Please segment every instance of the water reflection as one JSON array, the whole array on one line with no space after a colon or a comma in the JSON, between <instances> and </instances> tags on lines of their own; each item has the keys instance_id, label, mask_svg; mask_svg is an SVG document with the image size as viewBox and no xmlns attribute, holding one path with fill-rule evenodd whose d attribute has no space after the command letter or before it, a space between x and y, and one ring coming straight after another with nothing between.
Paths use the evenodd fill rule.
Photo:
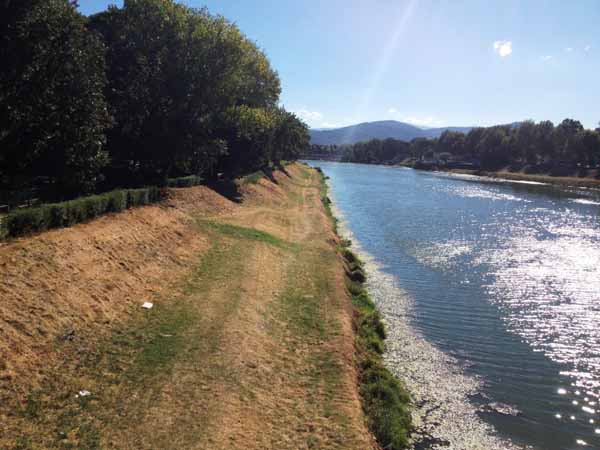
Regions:
<instances>
[{"instance_id":1,"label":"water reflection","mask_svg":"<svg viewBox=\"0 0 600 450\"><path fill-rule=\"evenodd\" d=\"M481 415L516 442L550 450L582 447L600 448L598 425L600 421L600 192L583 189L561 189L547 185L500 182L496 180L380 167L330 163L318 163L331 178L335 197L358 240L401 284L414 300L413 326L442 350L458 359L468 372L482 378L484 390L474 401L481 404Z\"/></svg>"}]
</instances>

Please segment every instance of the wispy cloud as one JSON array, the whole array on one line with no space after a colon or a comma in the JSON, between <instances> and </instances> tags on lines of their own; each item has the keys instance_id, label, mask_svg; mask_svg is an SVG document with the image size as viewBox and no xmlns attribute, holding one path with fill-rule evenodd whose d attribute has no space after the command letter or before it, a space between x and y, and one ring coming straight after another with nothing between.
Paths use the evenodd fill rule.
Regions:
<instances>
[{"instance_id":1,"label":"wispy cloud","mask_svg":"<svg viewBox=\"0 0 600 450\"><path fill-rule=\"evenodd\" d=\"M444 125L444 121L437 119L433 116L425 117L418 117L410 116L402 119L402 121L418 126L429 127L433 127L440 126Z\"/></svg>"},{"instance_id":2,"label":"wispy cloud","mask_svg":"<svg viewBox=\"0 0 600 450\"><path fill-rule=\"evenodd\" d=\"M551 55L546 55L541 57L541 59L544 61L549 61L553 59L553 56Z\"/></svg>"},{"instance_id":3,"label":"wispy cloud","mask_svg":"<svg viewBox=\"0 0 600 450\"><path fill-rule=\"evenodd\" d=\"M496 53L501 57L505 57L509 56L512 52L512 42L510 41L502 41L498 40L500 41L495 41L493 44L493 48Z\"/></svg>"},{"instance_id":4,"label":"wispy cloud","mask_svg":"<svg viewBox=\"0 0 600 450\"><path fill-rule=\"evenodd\" d=\"M321 129L322 128L339 128L343 126L342 124L338 123L337 123L324 122L320 124Z\"/></svg>"},{"instance_id":5,"label":"wispy cloud","mask_svg":"<svg viewBox=\"0 0 600 450\"><path fill-rule=\"evenodd\" d=\"M412 115L406 116L401 113L397 108L392 107L388 109L388 113L398 120L415 125L421 127L435 127L444 125L444 121L436 118L433 116L421 117Z\"/></svg>"},{"instance_id":6,"label":"wispy cloud","mask_svg":"<svg viewBox=\"0 0 600 450\"><path fill-rule=\"evenodd\" d=\"M573 48L571 47L567 47L565 50L568 52L572 52L573 50Z\"/></svg>"},{"instance_id":7,"label":"wispy cloud","mask_svg":"<svg viewBox=\"0 0 600 450\"><path fill-rule=\"evenodd\" d=\"M589 45L588 45L584 47L584 51L587 52L590 50L591 50L591 46Z\"/></svg>"},{"instance_id":8,"label":"wispy cloud","mask_svg":"<svg viewBox=\"0 0 600 450\"><path fill-rule=\"evenodd\" d=\"M305 108L303 108L295 112L302 119L307 122L314 122L319 121L323 119L323 114L317 111L311 111Z\"/></svg>"}]
</instances>

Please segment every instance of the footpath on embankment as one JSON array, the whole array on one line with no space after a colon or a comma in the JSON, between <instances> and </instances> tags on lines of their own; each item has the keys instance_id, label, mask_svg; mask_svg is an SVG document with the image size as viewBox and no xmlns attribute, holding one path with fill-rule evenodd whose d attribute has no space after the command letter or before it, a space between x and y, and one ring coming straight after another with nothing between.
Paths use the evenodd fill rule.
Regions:
<instances>
[{"instance_id":1,"label":"footpath on embankment","mask_svg":"<svg viewBox=\"0 0 600 450\"><path fill-rule=\"evenodd\" d=\"M238 201L229 199L204 186L170 190L167 201L74 226L0 244L0 449L76 448L81 449L377 449L367 427L358 390L352 303L345 287L344 265L338 251L339 242L321 199L321 174L305 165L295 164L275 173L273 179L240 184ZM150 310L141 307L146 301L154 304Z\"/></svg>"}]
</instances>

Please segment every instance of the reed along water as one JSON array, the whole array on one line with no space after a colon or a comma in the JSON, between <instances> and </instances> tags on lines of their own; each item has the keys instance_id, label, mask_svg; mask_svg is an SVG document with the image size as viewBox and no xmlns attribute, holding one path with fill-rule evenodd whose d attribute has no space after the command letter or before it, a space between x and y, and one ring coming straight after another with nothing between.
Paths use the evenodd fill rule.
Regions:
<instances>
[{"instance_id":1,"label":"reed along water","mask_svg":"<svg viewBox=\"0 0 600 450\"><path fill-rule=\"evenodd\" d=\"M477 177L418 171L404 168L312 161L312 165L321 167L330 180L331 194L350 231L360 247L410 300L409 311L402 319L437 352L442 352L455 367L450 370L476 381L476 389L468 391L467 400L478 420L486 424L494 434L520 448L555 450L586 448L600 449L600 238L600 192L592 190L568 189L534 183L501 181ZM454 379L440 375L438 384L454 384ZM452 396L453 385L446 388Z\"/></svg>"}]
</instances>

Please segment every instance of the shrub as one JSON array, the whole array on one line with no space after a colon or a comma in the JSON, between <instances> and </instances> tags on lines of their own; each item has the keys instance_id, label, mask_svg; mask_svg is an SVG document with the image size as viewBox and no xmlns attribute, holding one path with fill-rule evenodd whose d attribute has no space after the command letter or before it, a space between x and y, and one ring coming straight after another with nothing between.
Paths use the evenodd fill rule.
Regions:
<instances>
[{"instance_id":1,"label":"shrub","mask_svg":"<svg viewBox=\"0 0 600 450\"><path fill-rule=\"evenodd\" d=\"M203 180L201 177L194 175L190 176L175 178L171 178L167 180L167 186L171 188L181 188L197 186L202 184Z\"/></svg>"},{"instance_id":2,"label":"shrub","mask_svg":"<svg viewBox=\"0 0 600 450\"><path fill-rule=\"evenodd\" d=\"M407 447L412 426L409 408L410 398L400 381L385 367L381 356L384 351L385 327L375 305L364 287L362 282L351 278L347 272L346 283L354 304L354 325L357 335L357 346L359 358L360 392L364 411L367 417L369 428L381 446L386 449L401 450ZM352 267L354 272L360 271L364 273L363 265L359 258L346 247L339 251L348 265Z\"/></svg>"},{"instance_id":3,"label":"shrub","mask_svg":"<svg viewBox=\"0 0 600 450\"><path fill-rule=\"evenodd\" d=\"M119 212L127 208L127 194L123 191L113 191L102 195L107 197L106 212Z\"/></svg>"},{"instance_id":4,"label":"shrub","mask_svg":"<svg viewBox=\"0 0 600 450\"><path fill-rule=\"evenodd\" d=\"M265 173L261 170L254 172L242 178L242 184L256 184L262 179L265 177Z\"/></svg>"},{"instance_id":5,"label":"shrub","mask_svg":"<svg viewBox=\"0 0 600 450\"><path fill-rule=\"evenodd\" d=\"M2 229L0 236L9 237L17 237L54 228L67 227L95 218L107 213L119 212L125 209L157 202L162 198L161 190L157 186L137 189L120 190L54 204L43 205L39 207L14 210L7 215L2 223Z\"/></svg>"}]
</instances>

